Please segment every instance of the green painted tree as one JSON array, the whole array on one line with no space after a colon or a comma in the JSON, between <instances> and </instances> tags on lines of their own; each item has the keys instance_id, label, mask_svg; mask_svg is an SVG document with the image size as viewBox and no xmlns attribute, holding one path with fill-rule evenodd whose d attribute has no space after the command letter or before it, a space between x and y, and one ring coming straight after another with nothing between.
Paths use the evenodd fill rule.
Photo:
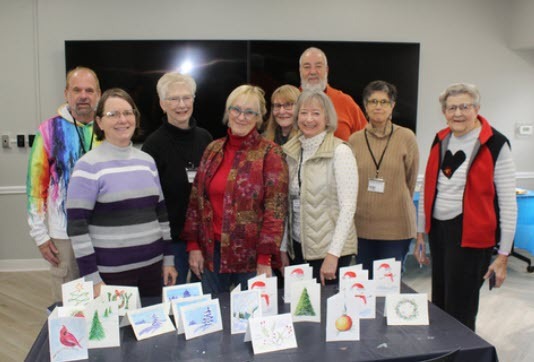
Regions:
<instances>
[{"instance_id":1,"label":"green painted tree","mask_svg":"<svg viewBox=\"0 0 534 362\"><path fill-rule=\"evenodd\" d=\"M91 330L90 331L89 340L101 340L105 338L105 331L99 319L98 312L99 311L95 310L92 320Z\"/></svg>"},{"instance_id":2,"label":"green painted tree","mask_svg":"<svg viewBox=\"0 0 534 362\"><path fill-rule=\"evenodd\" d=\"M315 316L316 314L312 305L310 299L307 289L308 288L304 288L299 299L294 315L297 316Z\"/></svg>"}]
</instances>

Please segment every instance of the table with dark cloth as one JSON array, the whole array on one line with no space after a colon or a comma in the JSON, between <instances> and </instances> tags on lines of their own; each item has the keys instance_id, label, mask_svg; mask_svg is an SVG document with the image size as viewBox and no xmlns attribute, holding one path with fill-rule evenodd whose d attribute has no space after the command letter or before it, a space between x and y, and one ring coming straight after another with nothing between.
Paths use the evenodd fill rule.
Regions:
<instances>
[{"instance_id":1,"label":"table with dark cloth","mask_svg":"<svg viewBox=\"0 0 534 362\"><path fill-rule=\"evenodd\" d=\"M298 348L263 354L254 355L250 342L243 342L244 334L230 335L230 308L229 293L224 293L212 298L219 297L223 322L223 330L186 341L184 336L172 332L137 342L131 326L120 328L121 347L89 350L89 361L274 361L278 362L313 361L421 361L442 355L448 352L460 349L455 361L460 362L483 361L498 361L497 354L494 347L433 304L429 303L429 314L430 326L387 326L384 314L384 298L377 298L376 307L376 319L360 319L360 341L342 342L325 342L326 299L337 292L337 287L329 286L321 288L321 323L302 322L294 323L297 338ZM49 361L48 325L45 323L26 358L27 361ZM282 302L283 291L279 290L279 313L289 313L290 305ZM142 301L144 307L161 302L161 298L147 298ZM402 293L414 292L403 283Z\"/></svg>"}]
</instances>

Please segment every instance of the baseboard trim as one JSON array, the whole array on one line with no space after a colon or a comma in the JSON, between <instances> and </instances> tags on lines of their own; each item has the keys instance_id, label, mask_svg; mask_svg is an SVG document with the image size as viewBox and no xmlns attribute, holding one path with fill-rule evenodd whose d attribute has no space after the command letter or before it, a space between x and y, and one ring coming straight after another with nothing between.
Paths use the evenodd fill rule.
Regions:
<instances>
[{"instance_id":1,"label":"baseboard trim","mask_svg":"<svg viewBox=\"0 0 534 362\"><path fill-rule=\"evenodd\" d=\"M50 264L46 260L42 259L8 259L4 260L0 260L0 272L10 272L33 271L42 271L49 270Z\"/></svg>"}]
</instances>

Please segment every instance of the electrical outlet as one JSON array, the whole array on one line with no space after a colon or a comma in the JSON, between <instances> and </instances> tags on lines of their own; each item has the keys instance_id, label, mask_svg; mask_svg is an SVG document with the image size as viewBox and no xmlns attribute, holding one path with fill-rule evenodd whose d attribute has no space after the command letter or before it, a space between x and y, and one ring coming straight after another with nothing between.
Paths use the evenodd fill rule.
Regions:
<instances>
[{"instance_id":1,"label":"electrical outlet","mask_svg":"<svg viewBox=\"0 0 534 362\"><path fill-rule=\"evenodd\" d=\"M28 134L28 146L31 147L33 146L33 143L35 138L35 134Z\"/></svg>"},{"instance_id":2,"label":"electrical outlet","mask_svg":"<svg viewBox=\"0 0 534 362\"><path fill-rule=\"evenodd\" d=\"M26 147L25 146L25 135L23 134L17 134L16 139L17 143L17 147L22 148Z\"/></svg>"},{"instance_id":3,"label":"electrical outlet","mask_svg":"<svg viewBox=\"0 0 534 362\"><path fill-rule=\"evenodd\" d=\"M5 134L1 136L2 146L4 148L10 148L10 139L9 135Z\"/></svg>"}]
</instances>

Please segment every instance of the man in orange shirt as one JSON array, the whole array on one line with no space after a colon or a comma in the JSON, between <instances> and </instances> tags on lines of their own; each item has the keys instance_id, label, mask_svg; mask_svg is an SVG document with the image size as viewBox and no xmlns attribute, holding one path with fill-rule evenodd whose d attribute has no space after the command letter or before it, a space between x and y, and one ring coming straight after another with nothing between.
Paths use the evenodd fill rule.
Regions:
<instances>
[{"instance_id":1,"label":"man in orange shirt","mask_svg":"<svg viewBox=\"0 0 534 362\"><path fill-rule=\"evenodd\" d=\"M351 134L365 127L367 123L365 116L361 109L356 103L351 96L331 87L328 83L327 77L329 69L326 56L323 51L314 47L312 47L305 50L302 54L299 61L299 67L301 82L301 88L304 90L322 90L329 96L335 108L338 118L338 127L334 134L337 137L347 141Z\"/></svg>"}]
</instances>

